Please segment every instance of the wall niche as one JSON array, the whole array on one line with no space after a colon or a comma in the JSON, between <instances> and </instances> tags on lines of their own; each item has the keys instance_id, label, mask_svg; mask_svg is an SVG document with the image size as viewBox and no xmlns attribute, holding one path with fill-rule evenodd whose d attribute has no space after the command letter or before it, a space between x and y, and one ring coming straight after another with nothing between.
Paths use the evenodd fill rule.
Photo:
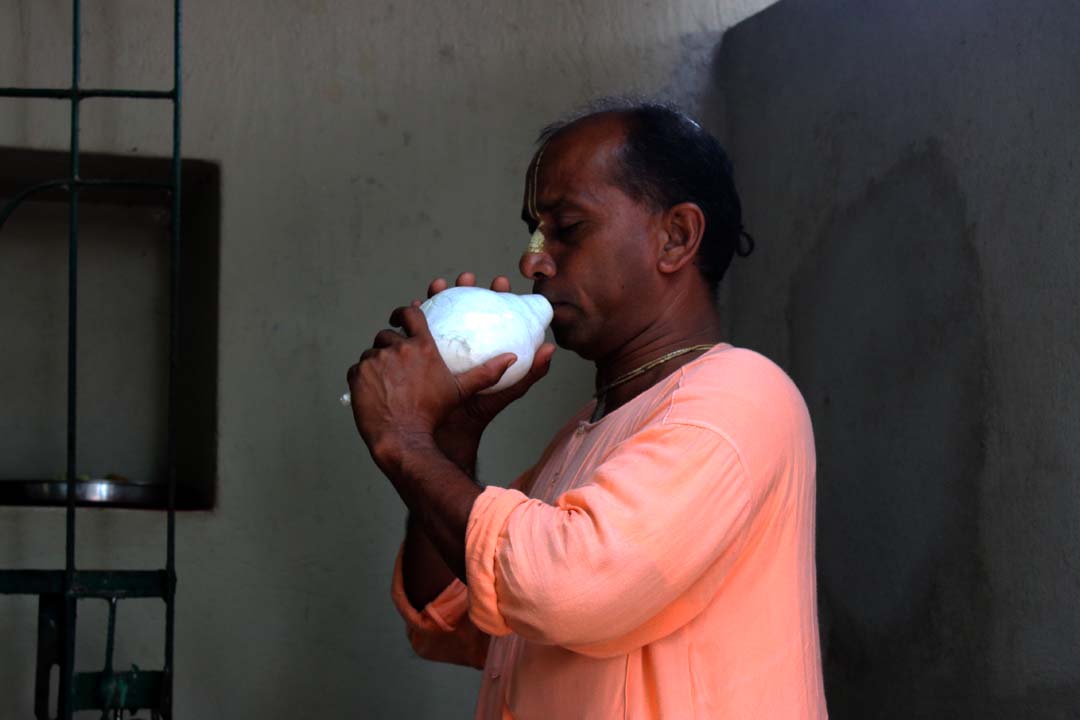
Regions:
<instances>
[{"instance_id":1,"label":"wall niche","mask_svg":"<svg viewBox=\"0 0 1080 720\"><path fill-rule=\"evenodd\" d=\"M82 187L79 208L76 466L78 503L85 506L164 508L167 502L167 477L170 296L170 193L159 189ZM66 503L68 316L68 192L58 189L36 193L14 211L0 232L0 505L62 505ZM220 220L220 168L210 161L182 160L179 344L174 378L177 404L174 429L177 510L212 509L216 493L217 425L217 374ZM70 175L69 153L0 147L0 207L24 188ZM172 159L84 153L80 154L80 177L169 182Z\"/></svg>"}]
</instances>

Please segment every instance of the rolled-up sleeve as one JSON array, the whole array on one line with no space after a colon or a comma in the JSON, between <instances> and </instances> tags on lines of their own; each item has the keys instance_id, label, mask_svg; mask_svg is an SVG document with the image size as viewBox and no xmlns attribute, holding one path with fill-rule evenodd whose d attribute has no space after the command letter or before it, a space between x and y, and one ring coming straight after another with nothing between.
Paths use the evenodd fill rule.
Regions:
<instances>
[{"instance_id":1,"label":"rolled-up sleeve","mask_svg":"<svg viewBox=\"0 0 1080 720\"><path fill-rule=\"evenodd\" d=\"M419 612L411 603L404 588L403 562L404 544L397 553L392 575L391 598L395 607L404 620L409 641L415 652L425 659L480 668L484 666L491 637L488 633L478 629L469 616L470 592L465 583L455 579ZM508 487L516 491L529 488L535 469L535 465L519 475Z\"/></svg>"},{"instance_id":2,"label":"rolled-up sleeve","mask_svg":"<svg viewBox=\"0 0 1080 720\"><path fill-rule=\"evenodd\" d=\"M470 617L478 629L496 636L514 632L532 641L562 646L583 654L602 657L626 653L666 635L697 616L715 594L739 552L752 512L748 473L735 446L715 429L671 422L647 429L614 449L584 484L561 495L552 506L510 489L489 488L477 499L469 518L466 540L466 561Z\"/></svg>"},{"instance_id":3,"label":"rolled-up sleeve","mask_svg":"<svg viewBox=\"0 0 1080 720\"><path fill-rule=\"evenodd\" d=\"M402 569L402 554L399 549L392 577L391 596L394 606L405 621L408 639L415 652L421 657L430 660L482 668L486 657L490 636L478 629L468 616L468 590L464 583L456 579L433 600L420 611L413 607L405 593Z\"/></svg>"}]
</instances>

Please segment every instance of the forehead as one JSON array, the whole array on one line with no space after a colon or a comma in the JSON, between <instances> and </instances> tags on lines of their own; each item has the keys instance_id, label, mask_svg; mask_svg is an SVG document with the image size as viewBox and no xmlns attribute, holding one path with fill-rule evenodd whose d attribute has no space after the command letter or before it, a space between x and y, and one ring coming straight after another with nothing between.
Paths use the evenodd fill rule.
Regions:
<instances>
[{"instance_id":1,"label":"forehead","mask_svg":"<svg viewBox=\"0 0 1080 720\"><path fill-rule=\"evenodd\" d=\"M559 131L544 145L530 164L526 187L530 187L535 176L537 198L554 202L560 194L572 191L597 191L602 186L612 186L619 154L625 138L625 127L622 119L613 115L592 116L576 122Z\"/></svg>"}]
</instances>

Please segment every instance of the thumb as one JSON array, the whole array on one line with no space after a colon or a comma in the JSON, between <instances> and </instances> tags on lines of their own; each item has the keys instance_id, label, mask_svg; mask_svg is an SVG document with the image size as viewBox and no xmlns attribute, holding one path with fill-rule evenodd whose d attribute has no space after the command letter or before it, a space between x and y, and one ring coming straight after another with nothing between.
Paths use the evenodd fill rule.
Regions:
<instances>
[{"instance_id":1,"label":"thumb","mask_svg":"<svg viewBox=\"0 0 1080 720\"><path fill-rule=\"evenodd\" d=\"M459 387L464 398L469 397L483 390L496 384L505 372L518 358L514 353L505 353L491 359L479 366L457 376Z\"/></svg>"},{"instance_id":2,"label":"thumb","mask_svg":"<svg viewBox=\"0 0 1080 720\"><path fill-rule=\"evenodd\" d=\"M496 394L501 397L505 397L509 402L521 397L538 381L545 376L550 368L551 361L555 350L555 345L545 342L535 353L533 363L527 374L516 383Z\"/></svg>"}]
</instances>

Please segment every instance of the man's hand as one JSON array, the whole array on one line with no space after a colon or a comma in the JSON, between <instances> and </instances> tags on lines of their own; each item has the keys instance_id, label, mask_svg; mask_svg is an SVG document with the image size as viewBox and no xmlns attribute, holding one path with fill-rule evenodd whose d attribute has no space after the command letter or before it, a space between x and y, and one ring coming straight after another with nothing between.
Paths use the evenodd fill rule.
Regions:
<instances>
[{"instance_id":1,"label":"man's hand","mask_svg":"<svg viewBox=\"0 0 1080 720\"><path fill-rule=\"evenodd\" d=\"M411 445L432 443L434 433L455 410L471 400L476 393L496 383L515 358L513 354L503 354L474 369L456 376L450 372L439 354L422 312L415 306L397 308L390 317L390 325L402 328L403 333L387 328L376 335L372 348L365 351L347 374L355 423L376 462L383 469L400 461L402 455Z\"/></svg>"},{"instance_id":2,"label":"man's hand","mask_svg":"<svg viewBox=\"0 0 1080 720\"><path fill-rule=\"evenodd\" d=\"M499 392L485 395L473 395L452 410L436 428L434 435L438 448L470 476L475 474L476 455L482 434L490 422L511 403L524 395L532 385L547 374L556 347L550 343L545 343L537 350L530 370L519 382ZM511 292L510 281L504 276L496 276L491 284L490 289L497 292ZM449 285L445 279L439 278L432 281L428 288L428 298L447 289ZM476 276L472 273L466 272L459 275L455 284L459 286L476 286ZM418 306L420 301L414 301L414 306Z\"/></svg>"}]
</instances>

